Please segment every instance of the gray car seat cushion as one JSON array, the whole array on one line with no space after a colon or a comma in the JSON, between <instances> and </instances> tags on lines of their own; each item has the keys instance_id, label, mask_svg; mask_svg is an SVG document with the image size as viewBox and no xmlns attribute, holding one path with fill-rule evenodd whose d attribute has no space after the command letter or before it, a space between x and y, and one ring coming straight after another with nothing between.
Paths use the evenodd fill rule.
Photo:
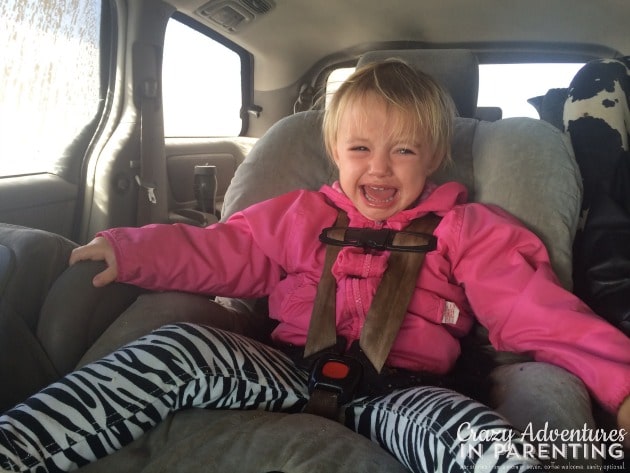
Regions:
<instances>
[{"instance_id":1,"label":"gray car seat cushion","mask_svg":"<svg viewBox=\"0 0 630 473\"><path fill-rule=\"evenodd\" d=\"M70 252L78 245L63 237L55 234L40 230L2 223L0 227L0 244L6 247L13 255L13 262L11 267L5 266L3 270L5 280L0 295L5 303L10 304L32 330L36 329L40 309L49 290L55 280L66 268Z\"/></svg>"},{"instance_id":2,"label":"gray car seat cushion","mask_svg":"<svg viewBox=\"0 0 630 473\"><path fill-rule=\"evenodd\" d=\"M63 237L45 231L0 223L0 380L10 380L11 389L0 389L0 411L7 409L58 377L58 373L35 335L40 309L46 295L53 283L66 268L69 255L75 244Z\"/></svg>"},{"instance_id":3,"label":"gray car seat cushion","mask_svg":"<svg viewBox=\"0 0 630 473\"><path fill-rule=\"evenodd\" d=\"M92 284L92 278L99 272L106 268L105 263L100 261L85 261L68 268L61 277L55 281L43 305L37 330L37 336L42 346L47 352L59 375L67 374L74 369L79 359L94 343L107 327L144 291L136 286L117 283L113 283L101 288L95 288Z\"/></svg>"},{"instance_id":4,"label":"gray car seat cushion","mask_svg":"<svg viewBox=\"0 0 630 473\"><path fill-rule=\"evenodd\" d=\"M577 229L582 196L582 184L580 172L567 136L547 122L528 118L509 118L495 122L480 122L474 141L473 149L474 159L475 192L472 197L475 201L498 205L519 218L526 226L540 237L548 249L553 267L563 286L568 289L572 289L572 243Z\"/></svg>"},{"instance_id":5,"label":"gray car seat cushion","mask_svg":"<svg viewBox=\"0 0 630 473\"><path fill-rule=\"evenodd\" d=\"M211 300L207 296L175 292L161 292L140 295L127 310L122 313L105 331L102 335L87 351L78 362L77 367L99 359L109 354L114 350L143 336L153 330L165 325L180 322L189 322L208 325L217 328L241 334L265 342L269 341L268 337L273 323L269 318L250 314L242 314L227 309Z\"/></svg>"},{"instance_id":6,"label":"gray car seat cushion","mask_svg":"<svg viewBox=\"0 0 630 473\"><path fill-rule=\"evenodd\" d=\"M327 157L321 137L321 113L313 111L300 113L283 119L273 125L259 141L236 171L229 188L226 192L222 214L222 220L226 219L234 213L256 203L299 188L317 190L325 183L332 183L338 176L336 168Z\"/></svg>"},{"instance_id":7,"label":"gray car seat cushion","mask_svg":"<svg viewBox=\"0 0 630 473\"><path fill-rule=\"evenodd\" d=\"M307 414L272 414L261 411L208 411L200 409L191 409L170 416L153 430L121 450L79 470L83 473L138 473L161 472L178 473L202 471L228 473L262 473L276 471L287 473L401 473L408 471L390 455L376 446L366 438L359 436L340 424Z\"/></svg>"}]
</instances>

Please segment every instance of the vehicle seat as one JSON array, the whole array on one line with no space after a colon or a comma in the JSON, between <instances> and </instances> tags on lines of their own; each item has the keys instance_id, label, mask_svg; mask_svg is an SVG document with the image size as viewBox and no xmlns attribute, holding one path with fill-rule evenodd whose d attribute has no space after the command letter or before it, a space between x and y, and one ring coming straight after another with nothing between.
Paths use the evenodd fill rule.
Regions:
<instances>
[{"instance_id":1,"label":"vehicle seat","mask_svg":"<svg viewBox=\"0 0 630 473\"><path fill-rule=\"evenodd\" d=\"M503 117L503 112L502 108L494 106L483 106L481 107L477 107L475 117L476 118L482 121L494 121L499 120Z\"/></svg>"},{"instance_id":2,"label":"vehicle seat","mask_svg":"<svg viewBox=\"0 0 630 473\"><path fill-rule=\"evenodd\" d=\"M12 406L72 369L80 357L95 341L113 320L137 297L141 290L128 285L116 284L103 290L96 290L90 283L93 265L83 265L67 270L70 253L77 244L63 237L46 231L1 223L0 228L0 386L0 412ZM79 291L76 281L85 280L89 283Z\"/></svg>"},{"instance_id":3,"label":"vehicle seat","mask_svg":"<svg viewBox=\"0 0 630 473\"><path fill-rule=\"evenodd\" d=\"M0 384L4 386L0 391L0 411L16 403L45 384L49 383L59 376L36 336L39 314L47 293L54 282L65 269L68 256L75 245L65 238L42 231L8 224L0 224ZM5 389L10 384L6 380L16 389Z\"/></svg>"}]
</instances>

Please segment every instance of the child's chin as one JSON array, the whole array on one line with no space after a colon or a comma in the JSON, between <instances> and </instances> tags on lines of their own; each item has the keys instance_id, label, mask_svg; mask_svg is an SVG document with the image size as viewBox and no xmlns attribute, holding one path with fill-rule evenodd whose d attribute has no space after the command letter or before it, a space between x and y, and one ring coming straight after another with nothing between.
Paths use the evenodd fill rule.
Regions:
<instances>
[{"instance_id":1,"label":"child's chin","mask_svg":"<svg viewBox=\"0 0 630 473\"><path fill-rule=\"evenodd\" d=\"M362 209L361 213L367 218L374 221L381 221L386 220L397 212L395 209L381 209L370 207Z\"/></svg>"}]
</instances>

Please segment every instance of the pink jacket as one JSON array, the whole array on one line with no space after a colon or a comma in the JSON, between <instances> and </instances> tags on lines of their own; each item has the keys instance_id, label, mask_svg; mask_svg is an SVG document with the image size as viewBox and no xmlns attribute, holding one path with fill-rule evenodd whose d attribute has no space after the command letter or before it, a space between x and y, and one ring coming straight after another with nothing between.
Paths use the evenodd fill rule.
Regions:
<instances>
[{"instance_id":1,"label":"pink jacket","mask_svg":"<svg viewBox=\"0 0 630 473\"><path fill-rule=\"evenodd\" d=\"M338 187L325 186L319 191L296 191L252 206L227 220L204 229L185 225L152 225L142 228L117 228L102 233L115 249L118 266L118 280L155 290L173 290L236 297L269 296L270 316L280 322L273 334L274 340L303 346L326 249L317 239L323 227L333 226L339 208L347 211L351 226L402 229L413 219L431 211L443 217L435 232L438 239L437 250L427 254L407 315L387 361L397 367L443 373L451 368L460 352L459 338L470 330L474 315L489 331L491 341L497 350L528 353L538 360L556 364L579 376L598 400L609 409L614 411L630 392L630 339L594 314L584 303L560 286L552 270L546 250L540 240L512 217L497 208L475 203L465 204L466 189L454 181L438 187L429 184L417 205L383 222L370 221L361 215ZM337 280L337 332L350 340L358 339L368 309L386 265L387 253L366 253L358 248L343 248L332 270Z\"/></svg>"}]
</instances>

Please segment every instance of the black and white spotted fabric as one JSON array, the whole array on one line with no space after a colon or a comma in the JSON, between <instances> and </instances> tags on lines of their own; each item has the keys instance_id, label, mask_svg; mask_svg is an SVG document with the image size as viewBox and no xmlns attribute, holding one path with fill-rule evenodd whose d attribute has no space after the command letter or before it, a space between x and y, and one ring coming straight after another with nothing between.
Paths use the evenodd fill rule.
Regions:
<instances>
[{"instance_id":1,"label":"black and white spotted fabric","mask_svg":"<svg viewBox=\"0 0 630 473\"><path fill-rule=\"evenodd\" d=\"M570 136L583 179L584 191L581 224L576 239L574 250L574 291L598 313L630 335L630 160L629 143L630 121L630 57L623 58L598 60L587 63L576 75L570 85L564 108L564 127Z\"/></svg>"},{"instance_id":2,"label":"black and white spotted fabric","mask_svg":"<svg viewBox=\"0 0 630 473\"><path fill-rule=\"evenodd\" d=\"M585 208L589 206L592 194L603 191L607 192L611 190L621 160L627 159L628 146L630 125L630 57L618 59L606 59L589 62L578 72L570 85L564 109L564 122L566 131L570 134L578 162L580 166L585 184Z\"/></svg>"}]
</instances>

